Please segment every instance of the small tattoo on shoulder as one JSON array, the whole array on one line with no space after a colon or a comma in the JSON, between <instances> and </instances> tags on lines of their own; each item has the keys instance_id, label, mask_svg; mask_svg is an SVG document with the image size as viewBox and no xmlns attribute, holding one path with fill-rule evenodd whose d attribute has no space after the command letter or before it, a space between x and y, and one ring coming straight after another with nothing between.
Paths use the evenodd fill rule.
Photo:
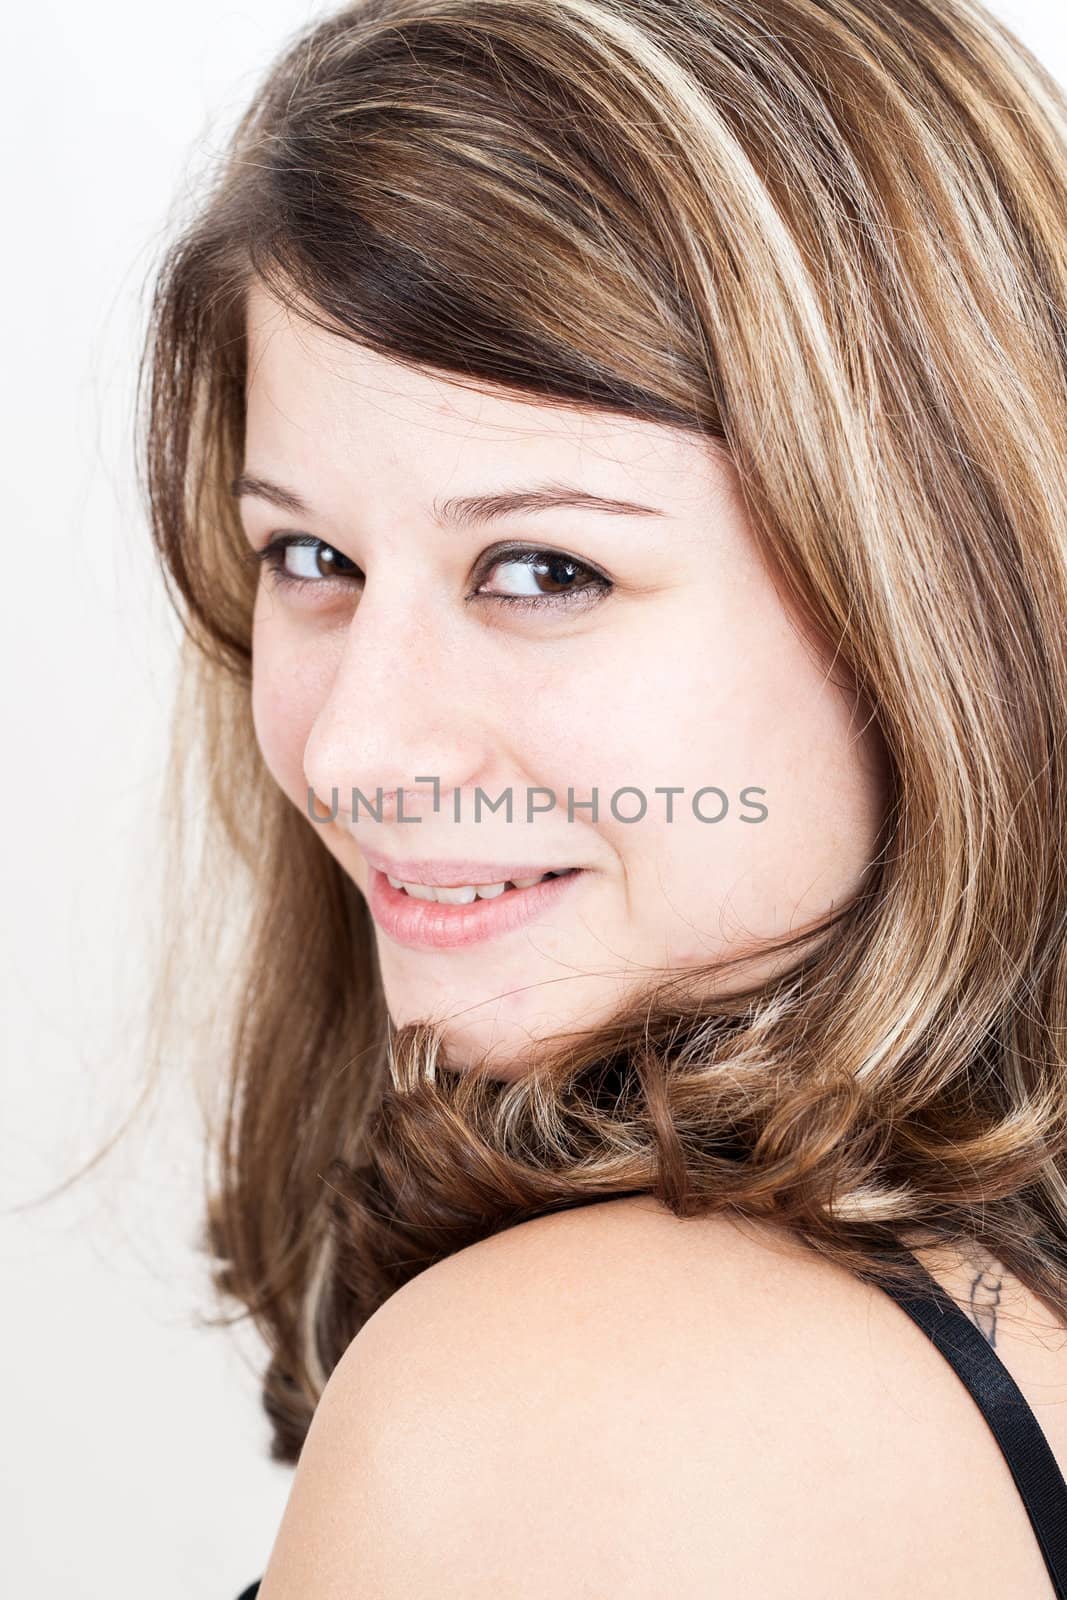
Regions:
<instances>
[{"instance_id":1,"label":"small tattoo on shoulder","mask_svg":"<svg viewBox=\"0 0 1067 1600\"><path fill-rule=\"evenodd\" d=\"M996 1346L996 1333L997 1311L1000 1301L1005 1269L991 1258L986 1267L977 1273L970 1286L969 1297L972 1319L991 1347Z\"/></svg>"}]
</instances>

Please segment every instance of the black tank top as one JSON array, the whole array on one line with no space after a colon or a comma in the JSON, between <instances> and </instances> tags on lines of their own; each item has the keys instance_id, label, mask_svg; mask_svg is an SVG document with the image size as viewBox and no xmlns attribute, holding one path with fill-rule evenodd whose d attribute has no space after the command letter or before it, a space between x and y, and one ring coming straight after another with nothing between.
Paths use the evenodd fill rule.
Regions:
<instances>
[{"instance_id":1,"label":"black tank top","mask_svg":"<svg viewBox=\"0 0 1067 1600\"><path fill-rule=\"evenodd\" d=\"M922 1296L893 1284L879 1284L940 1350L979 1407L1006 1460L1027 1511L1051 1579L1056 1600L1067 1600L1067 1484L1037 1419L1003 1362L983 1335L916 1260L930 1288ZM257 1600L259 1580L240 1593L236 1600Z\"/></svg>"},{"instance_id":2,"label":"black tank top","mask_svg":"<svg viewBox=\"0 0 1067 1600\"><path fill-rule=\"evenodd\" d=\"M1056 1600L1067 1600L1067 1484L1040 1424L1015 1381L986 1338L918 1261L929 1288L923 1295L884 1282L880 1285L927 1335L948 1361L981 1411L1006 1460L1028 1514L1048 1569Z\"/></svg>"}]
</instances>

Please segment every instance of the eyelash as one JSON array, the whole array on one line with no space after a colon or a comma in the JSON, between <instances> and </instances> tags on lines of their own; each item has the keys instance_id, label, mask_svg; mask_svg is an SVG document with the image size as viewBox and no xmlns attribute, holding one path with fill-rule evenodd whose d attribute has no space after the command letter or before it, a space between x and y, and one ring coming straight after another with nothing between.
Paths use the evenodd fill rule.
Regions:
<instances>
[{"instance_id":1,"label":"eyelash","mask_svg":"<svg viewBox=\"0 0 1067 1600\"><path fill-rule=\"evenodd\" d=\"M565 590L555 595L474 595L470 598L489 600L523 610L563 607L588 602L590 591L604 595L614 587L612 582L584 563L559 551L529 546L511 546L496 551L486 571L505 564L524 564L533 568L544 558L564 564L591 578L592 582L573 590ZM272 583L281 586L320 587L345 580L350 574L338 573L332 578L325 577L314 579L290 573L284 567L285 551L292 547L333 550L336 555L342 554L314 535L281 534L274 537L263 549L253 552L253 559L270 572Z\"/></svg>"}]
</instances>

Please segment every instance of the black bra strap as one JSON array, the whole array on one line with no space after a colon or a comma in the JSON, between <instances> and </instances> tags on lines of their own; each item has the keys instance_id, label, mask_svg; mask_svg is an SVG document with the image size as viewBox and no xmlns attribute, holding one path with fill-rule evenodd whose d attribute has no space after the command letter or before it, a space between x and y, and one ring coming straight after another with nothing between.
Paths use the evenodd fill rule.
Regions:
<instances>
[{"instance_id":1,"label":"black bra strap","mask_svg":"<svg viewBox=\"0 0 1067 1600\"><path fill-rule=\"evenodd\" d=\"M921 1298L908 1288L880 1279L880 1285L932 1340L968 1390L998 1442L1026 1508L1053 1583L1057 1600L1067 1600L1067 1483L1033 1411L1007 1369L980 1331L913 1256L930 1285L929 1295Z\"/></svg>"}]
</instances>

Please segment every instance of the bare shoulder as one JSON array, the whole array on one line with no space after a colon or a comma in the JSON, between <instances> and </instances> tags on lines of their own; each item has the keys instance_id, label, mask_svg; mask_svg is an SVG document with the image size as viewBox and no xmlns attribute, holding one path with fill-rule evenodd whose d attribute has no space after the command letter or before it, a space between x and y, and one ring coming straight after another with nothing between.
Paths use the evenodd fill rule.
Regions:
<instances>
[{"instance_id":1,"label":"bare shoulder","mask_svg":"<svg viewBox=\"0 0 1067 1600\"><path fill-rule=\"evenodd\" d=\"M616 1600L722 1595L824 1597L838 1594L955 1596L999 1577L1009 1593L1043 1595L1018 1583L1032 1535L983 1422L937 1352L892 1302L775 1228L725 1216L680 1219L645 1195L595 1204L526 1222L447 1258L395 1293L352 1342L319 1404L261 1592L261 1600L335 1600L365 1594L384 1600L611 1595ZM981 1486L982 1461L991 1475L994 1509Z\"/></svg>"}]
</instances>

